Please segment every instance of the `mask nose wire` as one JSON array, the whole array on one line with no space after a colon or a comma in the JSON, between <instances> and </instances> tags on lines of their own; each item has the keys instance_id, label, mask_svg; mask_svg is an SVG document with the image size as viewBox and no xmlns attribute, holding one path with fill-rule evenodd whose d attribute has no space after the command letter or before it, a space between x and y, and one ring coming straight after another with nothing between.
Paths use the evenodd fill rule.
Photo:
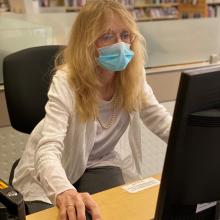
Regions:
<instances>
[{"instance_id":1,"label":"mask nose wire","mask_svg":"<svg viewBox=\"0 0 220 220\"><path fill-rule=\"evenodd\" d=\"M116 43L124 42L121 40L121 38L120 34L115 34L116 40L115 44Z\"/></svg>"}]
</instances>

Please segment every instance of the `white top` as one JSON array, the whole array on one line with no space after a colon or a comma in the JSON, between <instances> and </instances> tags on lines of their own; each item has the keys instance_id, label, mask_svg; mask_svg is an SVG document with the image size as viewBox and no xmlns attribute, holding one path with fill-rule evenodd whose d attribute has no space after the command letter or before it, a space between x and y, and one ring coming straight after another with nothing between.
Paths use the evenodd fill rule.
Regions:
<instances>
[{"instance_id":1,"label":"white top","mask_svg":"<svg viewBox=\"0 0 220 220\"><path fill-rule=\"evenodd\" d=\"M111 118L112 113L115 112L115 119L111 127L107 129L103 128L102 127L99 122L96 121L97 125L97 129L94 146L93 147L88 159L87 168L91 168L103 166L114 166L121 167L121 162L119 158L118 157L117 152L115 152L115 147L121 137L127 128L129 124L130 118L129 119L129 114L121 109L114 109L114 101L113 99L109 101L101 101L100 105L99 106L99 117L101 121L105 123L109 121Z\"/></svg>"},{"instance_id":2,"label":"white top","mask_svg":"<svg viewBox=\"0 0 220 220\"><path fill-rule=\"evenodd\" d=\"M13 183L16 189L20 191L26 201L39 200L47 202L51 202L55 205L57 195L69 189L74 189L73 185L82 175L86 168L88 159L96 138L97 128L97 123L93 120L84 123L80 122L79 118L75 110L75 96L68 82L64 71L59 70L53 78L48 94L48 101L45 108L46 112L45 116L34 129L30 136L23 154L19 163L15 170L15 177ZM116 145L115 149L121 161L123 174L125 181L129 181L141 178L142 171L141 170L142 153L141 136L141 128L140 124L142 120L149 129L165 141L168 139L171 122L171 117L164 107L158 103L149 85L143 80L143 86L148 102L148 106L144 108L139 112L133 112L129 114L130 120L128 131L124 133Z\"/></svg>"}]
</instances>

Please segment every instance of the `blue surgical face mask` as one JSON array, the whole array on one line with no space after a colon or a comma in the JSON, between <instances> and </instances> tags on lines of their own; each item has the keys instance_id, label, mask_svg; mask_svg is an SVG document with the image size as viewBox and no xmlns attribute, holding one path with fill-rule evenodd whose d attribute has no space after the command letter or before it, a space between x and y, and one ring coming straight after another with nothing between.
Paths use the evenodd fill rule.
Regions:
<instances>
[{"instance_id":1,"label":"blue surgical face mask","mask_svg":"<svg viewBox=\"0 0 220 220\"><path fill-rule=\"evenodd\" d=\"M134 55L134 53L131 49L130 51L130 45L123 42L121 42L109 46L103 47L98 49L99 53L99 58L98 56L97 61L102 68L103 66L103 68L113 72L118 71L120 71L126 68L129 62L130 62Z\"/></svg>"}]
</instances>

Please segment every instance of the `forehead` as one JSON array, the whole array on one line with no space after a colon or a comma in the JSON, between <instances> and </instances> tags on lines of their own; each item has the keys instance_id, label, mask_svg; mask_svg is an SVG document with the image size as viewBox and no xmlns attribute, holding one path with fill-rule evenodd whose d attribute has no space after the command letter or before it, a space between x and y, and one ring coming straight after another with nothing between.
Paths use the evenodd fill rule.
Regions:
<instances>
[{"instance_id":1,"label":"forehead","mask_svg":"<svg viewBox=\"0 0 220 220\"><path fill-rule=\"evenodd\" d=\"M112 13L113 14L110 14L107 18L106 25L105 29L106 27L106 30L111 30L115 32L119 32L123 30L128 30L128 28L124 21L117 15Z\"/></svg>"}]
</instances>

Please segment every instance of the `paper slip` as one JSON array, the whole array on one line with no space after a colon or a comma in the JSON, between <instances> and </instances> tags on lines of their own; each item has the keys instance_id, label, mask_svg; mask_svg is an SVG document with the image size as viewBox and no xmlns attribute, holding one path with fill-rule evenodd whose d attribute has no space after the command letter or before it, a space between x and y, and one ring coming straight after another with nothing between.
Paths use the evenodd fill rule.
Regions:
<instances>
[{"instance_id":1,"label":"paper slip","mask_svg":"<svg viewBox=\"0 0 220 220\"><path fill-rule=\"evenodd\" d=\"M123 186L121 188L125 190L130 193L135 193L143 190L160 184L160 181L152 177L151 177L149 178L148 178L134 182L134 183Z\"/></svg>"},{"instance_id":2,"label":"paper slip","mask_svg":"<svg viewBox=\"0 0 220 220\"><path fill-rule=\"evenodd\" d=\"M209 203L197 204L197 206L196 213L200 212L211 207L216 205L218 203L216 202L211 202Z\"/></svg>"}]
</instances>

